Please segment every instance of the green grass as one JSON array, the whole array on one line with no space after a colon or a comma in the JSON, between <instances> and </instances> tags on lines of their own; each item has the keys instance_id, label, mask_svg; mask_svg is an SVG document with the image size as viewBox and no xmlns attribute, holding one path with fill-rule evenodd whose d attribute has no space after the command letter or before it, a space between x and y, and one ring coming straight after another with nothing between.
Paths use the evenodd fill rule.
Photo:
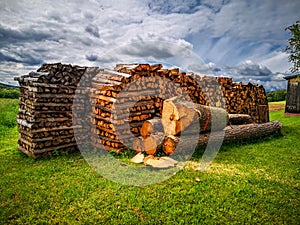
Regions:
<instances>
[{"instance_id":1,"label":"green grass","mask_svg":"<svg viewBox=\"0 0 300 225\"><path fill-rule=\"evenodd\" d=\"M268 103L273 105L274 104L286 104L286 101L285 100L283 101L270 102Z\"/></svg>"},{"instance_id":2,"label":"green grass","mask_svg":"<svg viewBox=\"0 0 300 225\"><path fill-rule=\"evenodd\" d=\"M7 224L175 224L299 224L300 218L300 152L299 148L300 126L300 117L283 117L283 111L278 111L270 114L271 120L280 120L283 124L283 136L279 138L271 137L264 140L246 145L224 145L209 169L201 172L194 171L192 168L198 165L199 160L196 156L188 167L164 182L144 187L136 187L121 185L101 177L91 168L80 155L67 155L36 160L26 157L17 151L17 141L18 135L16 127L7 127L6 131L0 138L0 171L1 175L0 184L0 224ZM16 108L8 106L15 103L2 100L1 105L1 121L5 111L12 111Z\"/></svg>"}]
</instances>

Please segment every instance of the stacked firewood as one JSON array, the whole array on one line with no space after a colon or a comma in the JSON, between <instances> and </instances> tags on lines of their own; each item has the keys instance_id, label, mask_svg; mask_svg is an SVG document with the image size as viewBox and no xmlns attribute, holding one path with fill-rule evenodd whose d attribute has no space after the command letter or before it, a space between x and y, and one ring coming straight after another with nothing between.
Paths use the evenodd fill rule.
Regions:
<instances>
[{"instance_id":1,"label":"stacked firewood","mask_svg":"<svg viewBox=\"0 0 300 225\"><path fill-rule=\"evenodd\" d=\"M58 64L45 64L36 72L32 72L27 75L17 78L20 85L20 103L18 121L20 135L19 142L19 149L29 155L34 156L56 150L63 151L76 149L74 134L75 125L80 125L81 118L89 119L91 126L85 128L88 132L81 132L86 135L90 132L96 135L91 137L93 144L97 146L100 144L109 150L113 149L119 151L133 146L135 139L140 136L144 122L163 117L164 100L179 96L188 102L205 106L224 109L231 113L249 114L252 121L262 123L268 121L266 95L263 87L250 84L233 83L231 78L219 78L182 72L178 68L166 69L160 64L151 65L147 64L118 64L114 71L95 67L84 67ZM151 150L151 142L155 139L147 139L146 145ZM83 95L76 95L76 104L73 104L75 92ZM75 110L77 116L71 120ZM203 115L207 112L207 108L203 111L201 107Z\"/></svg>"},{"instance_id":2,"label":"stacked firewood","mask_svg":"<svg viewBox=\"0 0 300 225\"><path fill-rule=\"evenodd\" d=\"M260 123L264 123L269 121L268 114L268 103L264 87L261 85L249 83L234 82L231 88L226 90L225 98L227 99L227 111L230 113L245 114L249 114L255 122Z\"/></svg>"},{"instance_id":3,"label":"stacked firewood","mask_svg":"<svg viewBox=\"0 0 300 225\"><path fill-rule=\"evenodd\" d=\"M20 135L18 143L19 150L33 157L55 151L71 151L77 149L72 122L72 111L73 99L76 87L81 77L85 72L86 68L77 66L65 65L59 64L45 64L36 72L32 72L27 75L21 77L15 78L19 83L20 87L20 97L19 112L17 118L18 128Z\"/></svg>"},{"instance_id":4,"label":"stacked firewood","mask_svg":"<svg viewBox=\"0 0 300 225\"><path fill-rule=\"evenodd\" d=\"M91 84L92 88L90 94L93 115L91 117L91 121L93 125L92 132L98 135L93 142L96 146L101 144L108 150L114 149L118 151L130 146L135 137L139 135L143 122L156 117L161 117L162 107L164 99L168 98L175 95L182 95L183 89L171 87L174 83L163 80L172 77L179 76L179 69L169 70L163 70L160 64L155 65L141 64L136 66L128 65L117 65L118 71L102 70L93 78Z\"/></svg>"},{"instance_id":5,"label":"stacked firewood","mask_svg":"<svg viewBox=\"0 0 300 225\"><path fill-rule=\"evenodd\" d=\"M146 64L133 65L131 64L120 64L115 67L115 71L104 70L97 74L92 80L93 91L91 93L91 101L93 105L93 114L91 119L94 126L92 129L94 133L98 135L93 142L96 146L100 143L108 150L114 149L118 151L129 147L141 149L144 148L148 152L154 152L153 146L161 139L159 135L144 135L143 127L145 121L156 121L152 118L161 118L163 114L163 104L166 105L165 100L176 96L180 96L184 99L189 100L197 104L209 106L204 112L218 108L224 109L231 113L249 114L251 118L248 119L255 122L267 122L268 118L261 119L258 110L258 105L267 105L265 93L263 88L250 84L246 85L237 83L233 83L231 78L219 78L202 76L192 73L188 73L180 72L178 68L168 69L163 69L161 64L152 65ZM159 78L170 81L163 84Z\"/></svg>"},{"instance_id":6,"label":"stacked firewood","mask_svg":"<svg viewBox=\"0 0 300 225\"><path fill-rule=\"evenodd\" d=\"M213 77L191 73L179 72L178 68L170 69L172 70L163 69L151 70L151 66L143 64L144 65L133 65L117 65L115 69L116 71L130 74L134 78L141 76L155 76L167 78L181 87L184 92L186 92L194 103L215 107L220 107L226 109L229 113L244 114L249 114L256 123L261 123L268 122L268 103L264 87L261 85L249 83L233 82L232 78L224 77ZM181 93L175 93L174 97L183 94Z\"/></svg>"}]
</instances>

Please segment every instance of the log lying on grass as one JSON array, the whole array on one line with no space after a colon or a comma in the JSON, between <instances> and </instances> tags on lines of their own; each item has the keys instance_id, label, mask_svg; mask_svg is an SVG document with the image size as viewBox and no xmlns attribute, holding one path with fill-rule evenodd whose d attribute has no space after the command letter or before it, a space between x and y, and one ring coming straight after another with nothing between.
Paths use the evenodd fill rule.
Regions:
<instances>
[{"instance_id":1,"label":"log lying on grass","mask_svg":"<svg viewBox=\"0 0 300 225\"><path fill-rule=\"evenodd\" d=\"M230 126L226 127L225 131L219 131L208 133L200 134L199 137L198 147L203 148L207 146L209 140L214 141L222 141L223 138L223 144L230 143L242 142L254 140L277 134L280 134L282 128L282 124L278 121L274 121L261 124L254 124L238 125ZM176 147L179 141L179 137L173 138L171 136L167 136L163 145L165 149L167 144L167 150L171 155L176 149ZM185 141L182 146L189 145L189 141ZM185 140L188 140L188 137L185 137Z\"/></svg>"}]
</instances>

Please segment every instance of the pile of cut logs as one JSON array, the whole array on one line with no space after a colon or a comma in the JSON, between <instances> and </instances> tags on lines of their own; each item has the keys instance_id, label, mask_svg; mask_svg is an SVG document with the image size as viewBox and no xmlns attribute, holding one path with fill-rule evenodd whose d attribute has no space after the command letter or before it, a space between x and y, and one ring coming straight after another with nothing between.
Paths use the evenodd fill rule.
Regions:
<instances>
[{"instance_id":1,"label":"pile of cut logs","mask_svg":"<svg viewBox=\"0 0 300 225\"><path fill-rule=\"evenodd\" d=\"M184 153L194 141L193 139L198 138L198 147L205 148L207 145L210 137L212 141L216 141L220 140L225 143L243 142L275 134L280 133L282 126L279 121L268 122L260 124L254 123L250 115L246 114L228 114L224 109L216 107L211 107L185 101L179 97L174 97L163 101L162 119L154 119L143 122L140 132L140 137L134 143L134 150L138 153L145 153L149 155L154 155L157 151L162 150L168 155L172 155L175 151L175 150ZM175 149L182 138L183 141L179 149Z\"/></svg>"},{"instance_id":2,"label":"pile of cut logs","mask_svg":"<svg viewBox=\"0 0 300 225\"><path fill-rule=\"evenodd\" d=\"M227 86L224 88L225 94L224 94L226 101L227 110L229 113L246 114L250 115L254 122L259 123L263 123L269 121L268 112L268 104L264 87L261 85L249 83L233 82L231 86Z\"/></svg>"},{"instance_id":3,"label":"pile of cut logs","mask_svg":"<svg viewBox=\"0 0 300 225\"><path fill-rule=\"evenodd\" d=\"M33 157L55 151L72 151L77 148L72 123L72 111L73 99L77 84L81 77L85 72L86 68L77 66L66 65L58 64L45 64L36 72L32 72L24 76L15 78L19 83L20 97L19 112L17 117L18 129L20 134L18 144L19 150Z\"/></svg>"},{"instance_id":4,"label":"pile of cut logs","mask_svg":"<svg viewBox=\"0 0 300 225\"><path fill-rule=\"evenodd\" d=\"M83 67L58 64L45 64L36 72L32 72L28 75L16 78L20 85L20 103L18 121L20 135L19 142L19 149L29 155L35 156L56 150L61 151L68 151L76 149L76 142L74 136L74 124L80 124L80 120L72 124L73 109L80 113L85 110L86 99L91 106L90 112L86 115L82 112L83 117L88 119L92 125L87 129L98 137L91 137L94 146L103 146L108 150L114 150L121 151L127 148L146 149L149 154L154 152L154 144L163 140L175 139L187 127L194 126L190 123L198 114L203 116L198 121L201 127L201 133L211 130L210 123L211 115L223 115L226 111L231 114L237 113L248 114L247 119L257 123L263 123L268 122L268 109L265 91L262 86L248 84L234 83L231 78L202 76L192 73L180 72L178 68L164 69L161 64L150 65L146 64L118 64L114 70L101 69L97 67ZM188 117L178 116L185 107L174 110L175 103L169 104L176 96L180 96L180 101L192 103L197 105L193 113ZM83 89L82 102L76 99L77 105L73 105L74 92ZM175 111L179 109L177 117L173 115L164 115L168 107ZM165 122L160 124L154 121L165 120L163 118L172 119L168 127ZM81 78L84 74L88 76L87 82L83 84ZM153 134L151 129L158 130L164 134ZM234 119L244 121L244 116ZM85 98L88 92L88 99Z\"/></svg>"}]
</instances>

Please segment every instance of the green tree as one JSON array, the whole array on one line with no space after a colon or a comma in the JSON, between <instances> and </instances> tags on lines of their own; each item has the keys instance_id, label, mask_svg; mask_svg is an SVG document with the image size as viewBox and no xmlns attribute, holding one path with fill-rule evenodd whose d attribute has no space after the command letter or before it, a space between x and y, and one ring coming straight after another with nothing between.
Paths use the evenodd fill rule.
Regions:
<instances>
[{"instance_id":1,"label":"green tree","mask_svg":"<svg viewBox=\"0 0 300 225\"><path fill-rule=\"evenodd\" d=\"M286 51L290 54L289 57L289 62L293 63L293 68L292 66L290 70L293 74L294 73L300 72L300 22L298 21L296 21L296 23L292 25L287 27L285 30L289 30L290 34L291 32L292 37L288 39L288 46L286 47Z\"/></svg>"}]
</instances>

